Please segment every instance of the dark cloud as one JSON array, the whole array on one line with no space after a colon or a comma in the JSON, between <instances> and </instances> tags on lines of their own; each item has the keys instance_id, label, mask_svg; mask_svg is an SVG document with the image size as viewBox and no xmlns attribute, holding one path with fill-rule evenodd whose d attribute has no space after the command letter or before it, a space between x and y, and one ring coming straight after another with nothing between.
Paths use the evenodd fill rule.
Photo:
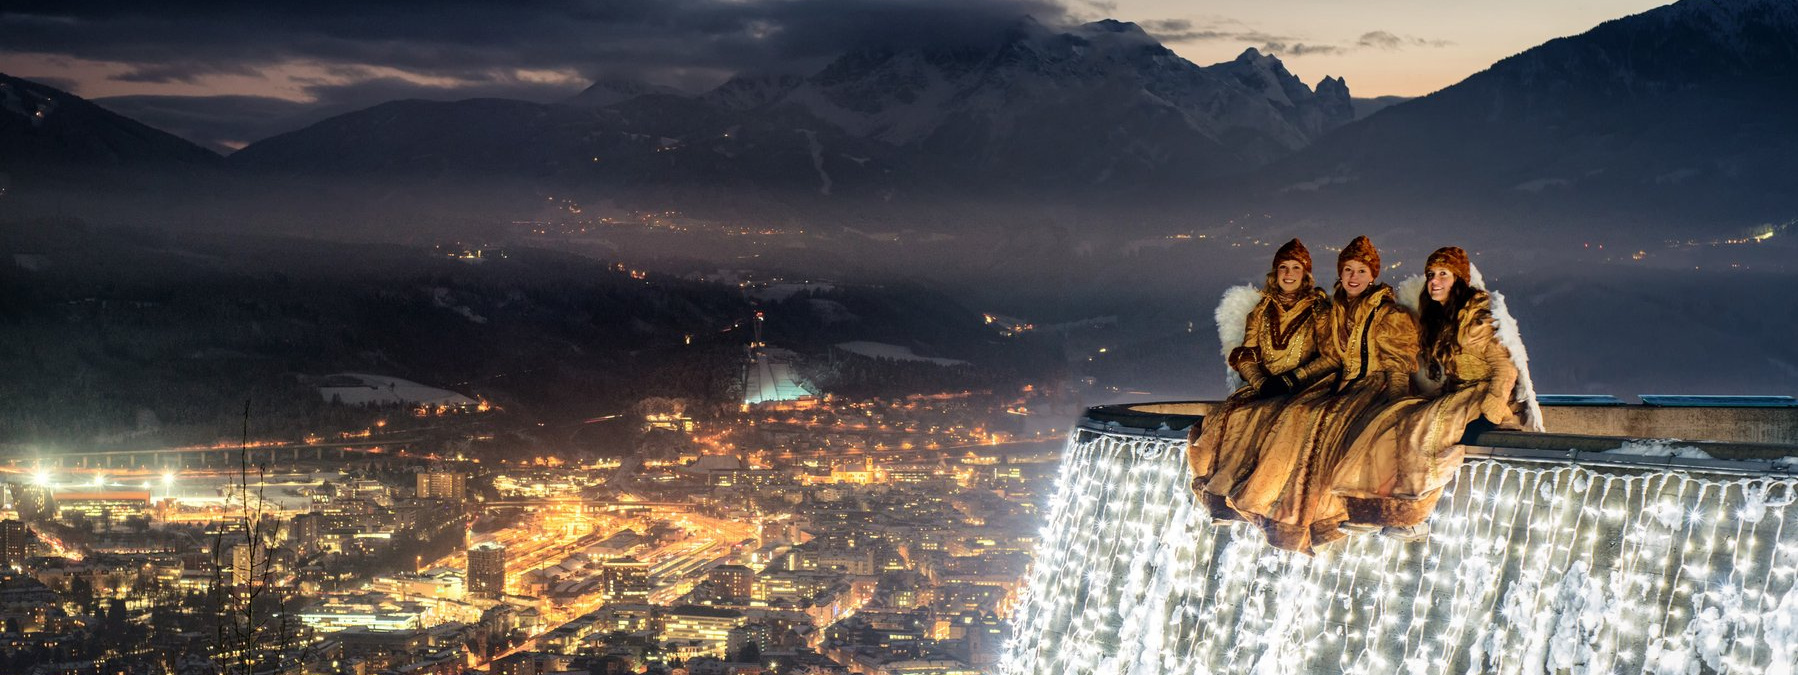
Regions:
<instances>
[{"instance_id":1,"label":"dark cloud","mask_svg":"<svg viewBox=\"0 0 1798 675\"><path fill-rule=\"evenodd\" d=\"M1181 43L1223 40L1266 44L1291 42L1293 38L1247 29L1236 21L1220 21L1205 25L1199 25L1188 19L1163 19L1137 22L1145 31L1164 43Z\"/></svg>"},{"instance_id":2,"label":"dark cloud","mask_svg":"<svg viewBox=\"0 0 1798 675\"><path fill-rule=\"evenodd\" d=\"M1264 43L1260 50L1273 54L1297 57L1316 55L1341 54L1351 49L1340 46L1325 44L1310 44L1299 42L1290 43L1279 41L1270 41Z\"/></svg>"},{"instance_id":3,"label":"dark cloud","mask_svg":"<svg viewBox=\"0 0 1798 675\"><path fill-rule=\"evenodd\" d=\"M577 94L582 87L519 81L514 79L493 78L462 83L454 87L435 87L397 78L372 78L345 84L321 84L307 87L306 92L321 104L359 108L387 101L404 99L451 100L471 98L505 98L544 102L559 100Z\"/></svg>"},{"instance_id":4,"label":"dark cloud","mask_svg":"<svg viewBox=\"0 0 1798 675\"><path fill-rule=\"evenodd\" d=\"M181 61L172 63L134 64L127 72L113 76L109 79L127 82L168 84L169 83L193 83L203 76L214 75L255 75L257 71L255 66L245 63L228 63Z\"/></svg>"},{"instance_id":5,"label":"dark cloud","mask_svg":"<svg viewBox=\"0 0 1798 675\"><path fill-rule=\"evenodd\" d=\"M1409 47L1444 47L1454 44L1450 41L1442 40L1435 40L1406 36L1400 36L1390 32L1381 30L1365 33L1356 41L1356 46L1361 47L1388 50L1397 50Z\"/></svg>"},{"instance_id":6,"label":"dark cloud","mask_svg":"<svg viewBox=\"0 0 1798 675\"><path fill-rule=\"evenodd\" d=\"M497 79L482 83L466 83L456 87L434 87L396 78L372 78L345 84L317 84L304 88L313 101L305 102L262 96L158 96L148 95L105 97L94 101L113 111L226 154L250 143L307 126L330 117L390 101L407 99L456 100L471 98L503 98L547 102L568 98L581 88Z\"/></svg>"},{"instance_id":7,"label":"dark cloud","mask_svg":"<svg viewBox=\"0 0 1798 675\"><path fill-rule=\"evenodd\" d=\"M815 72L834 56L856 49L963 44L994 39L1026 16L1052 26L1071 19L1061 0L398 0L376 3L336 0L245 2L225 0L169 0L148 6L134 0L55 1L15 0L0 10L0 60L12 53L125 65L94 77L135 83L192 84L212 76L281 73L289 82L298 77L312 103L294 104L252 96L138 96L109 98L106 104L124 114L216 148L257 140L339 113L397 98L453 99L494 96L547 102L570 96L590 79L633 79L698 92L745 71L774 74ZM572 74L548 85L523 72ZM64 87L79 92L81 82L63 81Z\"/></svg>"},{"instance_id":8,"label":"dark cloud","mask_svg":"<svg viewBox=\"0 0 1798 675\"><path fill-rule=\"evenodd\" d=\"M384 3L196 0L159 2L148 12L140 2L37 2L26 0L0 14L0 50L66 56L128 64L134 69L122 77L139 82L183 82L209 74L242 72L296 62L384 66L429 76L460 77L501 69L571 69L589 76L629 74L648 76L685 72L790 71L852 48L988 39L1000 27L1027 15L1049 24L1065 19L1066 7L1051 0L532 0L509 2L398 0Z\"/></svg>"},{"instance_id":9,"label":"dark cloud","mask_svg":"<svg viewBox=\"0 0 1798 675\"><path fill-rule=\"evenodd\" d=\"M1075 6L1080 8L1089 9L1097 13L1099 17L1117 17L1118 3L1108 0L1076 0Z\"/></svg>"},{"instance_id":10,"label":"dark cloud","mask_svg":"<svg viewBox=\"0 0 1798 675\"><path fill-rule=\"evenodd\" d=\"M1393 51L1415 47L1444 47L1454 43L1444 40L1434 40L1409 36L1403 36L1382 30L1366 32L1351 44L1309 43L1274 37L1263 42L1263 51L1297 57L1313 55L1341 54L1366 49Z\"/></svg>"},{"instance_id":11,"label":"dark cloud","mask_svg":"<svg viewBox=\"0 0 1798 675\"><path fill-rule=\"evenodd\" d=\"M1389 31L1379 30L1364 33L1352 43L1342 44L1305 39L1297 37L1273 34L1251 29L1237 21L1222 18L1201 24L1188 19L1157 19L1137 22L1145 31L1165 43L1182 43L1212 41L1229 41L1256 44L1264 52L1294 57L1339 54L1365 49L1396 50L1413 47L1448 47L1453 42L1398 35Z\"/></svg>"}]
</instances>

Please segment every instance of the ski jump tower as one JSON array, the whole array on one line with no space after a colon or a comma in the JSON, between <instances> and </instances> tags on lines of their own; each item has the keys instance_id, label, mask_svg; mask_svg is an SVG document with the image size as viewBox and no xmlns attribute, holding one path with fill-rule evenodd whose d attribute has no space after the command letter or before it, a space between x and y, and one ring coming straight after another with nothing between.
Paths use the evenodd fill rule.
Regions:
<instances>
[{"instance_id":1,"label":"ski jump tower","mask_svg":"<svg viewBox=\"0 0 1798 675\"><path fill-rule=\"evenodd\" d=\"M1643 397L1642 406L1586 397L1543 397L1547 427L1581 434L1492 431L1481 436L1432 519L1432 537L1416 544L1367 535L1340 542L1311 557L1271 549L1249 525L1214 527L1189 492L1184 439L1210 406L1199 402L1092 407L1070 438L1033 567L999 671L1008 675L1129 675L1205 673L1432 673L1607 674L1794 673L1798 659L1798 401L1782 398ZM1704 442L1641 440L1669 436L1714 438Z\"/></svg>"}]
</instances>

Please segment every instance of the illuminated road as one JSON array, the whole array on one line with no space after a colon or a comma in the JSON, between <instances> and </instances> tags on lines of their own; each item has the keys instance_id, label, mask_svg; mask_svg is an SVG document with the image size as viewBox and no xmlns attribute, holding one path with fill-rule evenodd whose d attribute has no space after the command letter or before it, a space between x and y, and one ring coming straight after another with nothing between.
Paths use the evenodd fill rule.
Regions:
<instances>
[{"instance_id":1,"label":"illuminated road","mask_svg":"<svg viewBox=\"0 0 1798 675\"><path fill-rule=\"evenodd\" d=\"M778 454L783 458L795 458L812 457L833 459L847 457L865 458L894 463L911 463L969 458L997 453L981 453L976 450L1013 446L1040 445L1057 450L1066 444L1066 439L1022 439L1008 441L973 443L934 448L883 450L872 450L865 448L829 449Z\"/></svg>"}]
</instances>

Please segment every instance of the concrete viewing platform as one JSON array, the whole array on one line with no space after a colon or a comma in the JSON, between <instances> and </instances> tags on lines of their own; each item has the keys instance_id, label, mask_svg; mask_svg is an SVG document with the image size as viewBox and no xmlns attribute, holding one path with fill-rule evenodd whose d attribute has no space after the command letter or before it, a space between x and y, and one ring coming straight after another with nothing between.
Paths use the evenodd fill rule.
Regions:
<instances>
[{"instance_id":1,"label":"concrete viewing platform","mask_svg":"<svg viewBox=\"0 0 1798 675\"><path fill-rule=\"evenodd\" d=\"M1624 462L1634 465L1739 472L1798 473L1798 463L1779 461L1798 456L1798 400L1790 397L1665 397L1641 396L1646 401L1681 400L1681 404L1626 404L1610 396L1541 397L1545 432L1494 430L1481 434L1467 456L1542 461L1557 460L1584 463ZM1217 402L1158 402L1099 406L1088 409L1078 426L1091 430L1129 430L1172 438L1185 438L1189 428L1200 421ZM1697 450L1708 458L1690 452L1661 455L1643 454L1656 448ZM1579 399L1579 403L1562 403L1563 399Z\"/></svg>"},{"instance_id":2,"label":"concrete viewing platform","mask_svg":"<svg viewBox=\"0 0 1798 675\"><path fill-rule=\"evenodd\" d=\"M1479 436L1431 519L1431 536L1417 543L1364 534L1334 543L1309 556L1269 548L1259 530L1246 524L1214 526L1189 493L1184 439L1213 404L1201 402L1125 404L1090 408L1073 432L1000 672L1009 674L1286 673L1789 673L1798 660L1798 442L1798 405L1780 397L1669 400L1644 395L1642 404L1544 398L1545 433L1495 430Z\"/></svg>"}]
</instances>

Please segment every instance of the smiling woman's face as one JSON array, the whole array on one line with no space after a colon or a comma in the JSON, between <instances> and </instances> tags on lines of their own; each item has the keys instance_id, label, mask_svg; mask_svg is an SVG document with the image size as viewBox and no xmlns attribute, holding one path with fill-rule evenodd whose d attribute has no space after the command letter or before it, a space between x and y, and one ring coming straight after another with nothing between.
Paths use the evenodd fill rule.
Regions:
<instances>
[{"instance_id":1,"label":"smiling woman's face","mask_svg":"<svg viewBox=\"0 0 1798 675\"><path fill-rule=\"evenodd\" d=\"M1286 260L1280 262L1275 271L1275 277L1278 288L1284 293L1292 293L1298 291L1305 278L1305 272L1302 264L1297 261Z\"/></svg>"},{"instance_id":2,"label":"smiling woman's face","mask_svg":"<svg viewBox=\"0 0 1798 675\"><path fill-rule=\"evenodd\" d=\"M1342 265L1340 272L1340 282L1347 295L1352 298L1358 297L1370 287L1375 277L1374 272L1365 264L1359 261L1348 261Z\"/></svg>"},{"instance_id":3,"label":"smiling woman's face","mask_svg":"<svg viewBox=\"0 0 1798 675\"><path fill-rule=\"evenodd\" d=\"M1445 267L1430 267L1425 274L1427 291L1431 300L1440 303L1446 303L1450 292L1455 282L1455 275Z\"/></svg>"}]
</instances>

